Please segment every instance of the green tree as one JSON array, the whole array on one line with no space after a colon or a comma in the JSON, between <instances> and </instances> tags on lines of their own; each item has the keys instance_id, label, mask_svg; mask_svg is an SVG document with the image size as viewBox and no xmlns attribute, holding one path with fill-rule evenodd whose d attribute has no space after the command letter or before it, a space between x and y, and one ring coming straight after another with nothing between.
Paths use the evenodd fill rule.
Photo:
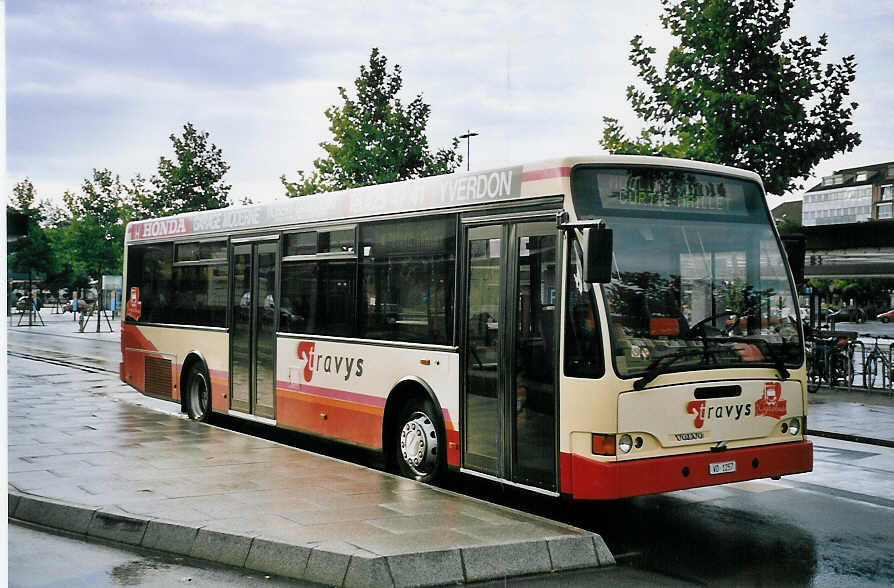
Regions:
<instances>
[{"instance_id":1,"label":"green tree","mask_svg":"<svg viewBox=\"0 0 894 588\"><path fill-rule=\"evenodd\" d=\"M131 214L125 200L125 189L118 176L107 169L98 170L94 169L91 177L85 179L80 194L65 192L63 199L71 215L71 219L66 228L65 245L68 257L76 271L86 274L94 274L99 279L105 273L122 274L122 257L125 225Z\"/></svg>"},{"instance_id":2,"label":"green tree","mask_svg":"<svg viewBox=\"0 0 894 588\"><path fill-rule=\"evenodd\" d=\"M456 152L458 138L453 139L451 148L431 152L425 133L431 109L423 100L420 93L406 106L398 96L403 84L400 65L395 65L392 73L388 72L387 59L377 48L373 48L367 65L360 66L360 76L354 81L356 98L349 95L344 87L338 88L343 104L330 106L325 112L333 138L320 144L328 156L314 160L314 170L309 176L299 170L297 182L289 182L284 175L280 177L287 196L291 197L448 173L457 168L462 159Z\"/></svg>"},{"instance_id":3,"label":"green tree","mask_svg":"<svg viewBox=\"0 0 894 588\"><path fill-rule=\"evenodd\" d=\"M627 99L645 126L639 136L630 139L617 119L606 117L601 145L611 153L642 154L689 158L751 169L761 175L769 193L779 194L799 188L817 164L839 152L850 151L861 142L859 134L849 129L856 102L846 102L857 69L853 54L834 64L823 64L820 60L828 47L827 35L820 36L815 46L806 37L784 40L793 0L711 0L662 0L661 24L677 38L679 44L670 51L663 74L652 61L656 49L646 46L641 36L633 37L630 58L646 88L627 87Z\"/></svg>"},{"instance_id":4,"label":"green tree","mask_svg":"<svg viewBox=\"0 0 894 588\"><path fill-rule=\"evenodd\" d=\"M182 136L170 135L174 150L174 158L160 157L157 174L149 180L150 187L142 176L137 174L126 188L138 219L170 215L186 212L222 208L230 205L229 193L231 186L222 181L230 166L222 157L222 150L209 141L209 132L197 130L190 121L184 125Z\"/></svg>"},{"instance_id":5,"label":"green tree","mask_svg":"<svg viewBox=\"0 0 894 588\"><path fill-rule=\"evenodd\" d=\"M54 266L53 253L49 240L41 224L43 217L41 209L36 203L37 192L30 179L26 178L14 185L10 201L12 205L7 207L7 215L10 231L10 236L16 239L9 243L8 263L11 270L28 274L28 293L32 290L32 277L35 272L49 272ZM12 232L21 233L13 236Z\"/></svg>"}]
</instances>

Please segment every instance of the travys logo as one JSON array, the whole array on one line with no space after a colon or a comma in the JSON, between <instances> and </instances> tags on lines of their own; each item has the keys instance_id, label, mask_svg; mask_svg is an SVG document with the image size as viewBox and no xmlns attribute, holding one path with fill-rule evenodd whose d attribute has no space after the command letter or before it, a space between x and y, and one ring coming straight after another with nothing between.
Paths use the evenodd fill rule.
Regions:
<instances>
[{"instance_id":1,"label":"travys logo","mask_svg":"<svg viewBox=\"0 0 894 588\"><path fill-rule=\"evenodd\" d=\"M299 341L297 348L297 356L299 360L304 361L303 377L305 382L310 383L315 373L322 372L328 374L342 375L345 381L349 380L352 376L360 378L363 374L363 359L349 356L326 353L326 346L321 346L321 350L317 351L317 342L307 341Z\"/></svg>"},{"instance_id":2,"label":"travys logo","mask_svg":"<svg viewBox=\"0 0 894 588\"><path fill-rule=\"evenodd\" d=\"M702 428L706 420L713 420L726 419L739 421L743 416L751 416L752 412L752 408L751 404L742 403L740 404L716 406L707 406L705 399L704 400L690 401L687 405L687 413L694 415L694 424L695 428Z\"/></svg>"},{"instance_id":3,"label":"travys logo","mask_svg":"<svg viewBox=\"0 0 894 588\"><path fill-rule=\"evenodd\" d=\"M774 418L779 419L787 414L787 401L781 398L781 382L766 382L762 398L755 401L755 411L756 415L768 416Z\"/></svg>"},{"instance_id":4,"label":"travys logo","mask_svg":"<svg viewBox=\"0 0 894 588\"><path fill-rule=\"evenodd\" d=\"M688 402L686 406L686 412L694 416L694 427L702 428L706 420L715 420L726 419L738 421L743 417L756 416L766 416L779 419L787 414L787 401L782 398L782 392L781 383L777 381L765 382L763 396L755 401L752 409L752 404L748 403L722 405L718 406L708 406L705 400L696 400Z\"/></svg>"}]
</instances>

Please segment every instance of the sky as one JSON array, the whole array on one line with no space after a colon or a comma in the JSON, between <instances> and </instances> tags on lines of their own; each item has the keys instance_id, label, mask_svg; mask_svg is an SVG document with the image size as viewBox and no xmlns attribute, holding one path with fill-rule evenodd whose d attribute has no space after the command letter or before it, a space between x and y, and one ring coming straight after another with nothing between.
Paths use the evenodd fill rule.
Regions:
<instances>
[{"instance_id":1,"label":"sky","mask_svg":"<svg viewBox=\"0 0 894 588\"><path fill-rule=\"evenodd\" d=\"M76 191L94 168L110 168L125 182L138 173L151 177L161 155L172 157L170 134L180 134L187 120L208 133L232 168L226 177L235 201L246 195L258 203L285 197L279 176L295 179L297 169L311 170L314 159L324 154L318 143L331 138L324 110L339 102L338 86L350 88L374 46L401 68L406 102L420 92L432 109L427 132L432 150L449 146L452 138L472 129L470 168L488 169L566 155L601 154L602 116L620 118L631 135L640 129L624 90L637 76L628 59L631 37L640 33L662 63L674 41L660 25L658 0L517 2L451 0L447 2L325 1L7 0L5 4L6 114L6 185L30 177L41 197L60 202L64 190ZM833 170L894 160L894 83L889 62L894 56L894 4L888 0L799 0L792 14L791 36L830 34L826 63L854 53L859 67L851 98L860 104L853 120L864 141L856 150L821 163L805 183L808 188ZM768 197L771 207L800 193Z\"/></svg>"}]
</instances>

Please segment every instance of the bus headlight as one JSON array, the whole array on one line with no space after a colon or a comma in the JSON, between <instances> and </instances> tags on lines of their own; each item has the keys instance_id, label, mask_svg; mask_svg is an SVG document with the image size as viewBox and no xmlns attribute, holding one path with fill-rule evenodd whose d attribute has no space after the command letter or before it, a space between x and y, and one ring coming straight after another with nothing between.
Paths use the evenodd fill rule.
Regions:
<instances>
[{"instance_id":1,"label":"bus headlight","mask_svg":"<svg viewBox=\"0 0 894 588\"><path fill-rule=\"evenodd\" d=\"M797 435L800 430L800 422L798 418L791 419L789 426L789 432L793 435Z\"/></svg>"},{"instance_id":2,"label":"bus headlight","mask_svg":"<svg viewBox=\"0 0 894 588\"><path fill-rule=\"evenodd\" d=\"M620 452L625 454L629 452L632 448L633 443L630 434L624 434L619 438L617 447Z\"/></svg>"}]
</instances>

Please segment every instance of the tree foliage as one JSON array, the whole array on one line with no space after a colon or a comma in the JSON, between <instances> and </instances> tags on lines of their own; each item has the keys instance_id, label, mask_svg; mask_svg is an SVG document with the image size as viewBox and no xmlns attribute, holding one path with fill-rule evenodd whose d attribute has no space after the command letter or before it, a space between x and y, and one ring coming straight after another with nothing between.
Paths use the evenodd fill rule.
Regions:
<instances>
[{"instance_id":1,"label":"tree foliage","mask_svg":"<svg viewBox=\"0 0 894 588\"><path fill-rule=\"evenodd\" d=\"M222 208L230 205L229 193L231 186L222 181L230 166L223 158L221 149L209 141L209 132L197 130L191 122L186 122L181 136L173 134L169 136L174 149L174 158L160 157L157 174L152 176L148 183L140 174L136 175L126 189L134 205L136 219L165 216L186 212Z\"/></svg>"},{"instance_id":2,"label":"tree foliage","mask_svg":"<svg viewBox=\"0 0 894 588\"><path fill-rule=\"evenodd\" d=\"M66 238L62 240L66 249L66 256L77 271L86 274L96 273L97 279L105 272L116 275L123 273L121 266L125 226L131 214L125 199L125 189L118 176L107 169L98 170L94 169L92 175L84 180L80 194L65 192L63 199L71 215L71 220L65 228Z\"/></svg>"},{"instance_id":3,"label":"tree foliage","mask_svg":"<svg viewBox=\"0 0 894 588\"><path fill-rule=\"evenodd\" d=\"M395 65L392 73L388 71L387 58L375 47L370 54L369 64L360 66L360 75L354 82L356 98L349 95L344 87L338 88L343 104L330 106L325 112L333 136L332 140L319 143L328 156L314 160L314 170L309 176L299 170L297 182L289 182L283 174L281 178L287 196L291 197L448 173L454 170L461 162L461 157L455 152L459 139L453 138L452 148L431 152L425 133L431 110L418 93L406 106L398 96L403 84L400 65Z\"/></svg>"},{"instance_id":4,"label":"tree foliage","mask_svg":"<svg viewBox=\"0 0 894 588\"><path fill-rule=\"evenodd\" d=\"M828 48L827 35L822 35L814 46L806 37L783 39L795 0L689 0L662 0L661 24L677 38L679 44L670 51L663 73L654 63L655 48L647 47L639 34L632 39L630 58L646 88L627 87L627 99L646 126L638 137L629 138L617 119L606 117L601 145L611 153L644 154L695 159L751 169L762 176L768 192L778 194L799 188L817 164L839 152L850 151L861 142L859 134L851 129L851 117L858 104L845 101L855 77L856 63L853 54L836 63L823 64L820 60Z\"/></svg>"},{"instance_id":5,"label":"tree foliage","mask_svg":"<svg viewBox=\"0 0 894 588\"><path fill-rule=\"evenodd\" d=\"M44 218L42 208L37 202L37 191L28 177L14 185L10 201L12 206L7 208L7 219L18 213L21 224L22 234L13 242L9 244L10 250L8 260L10 268L14 271L31 274L35 272L46 272L52 270L54 261L49 239L42 225Z\"/></svg>"}]
</instances>

